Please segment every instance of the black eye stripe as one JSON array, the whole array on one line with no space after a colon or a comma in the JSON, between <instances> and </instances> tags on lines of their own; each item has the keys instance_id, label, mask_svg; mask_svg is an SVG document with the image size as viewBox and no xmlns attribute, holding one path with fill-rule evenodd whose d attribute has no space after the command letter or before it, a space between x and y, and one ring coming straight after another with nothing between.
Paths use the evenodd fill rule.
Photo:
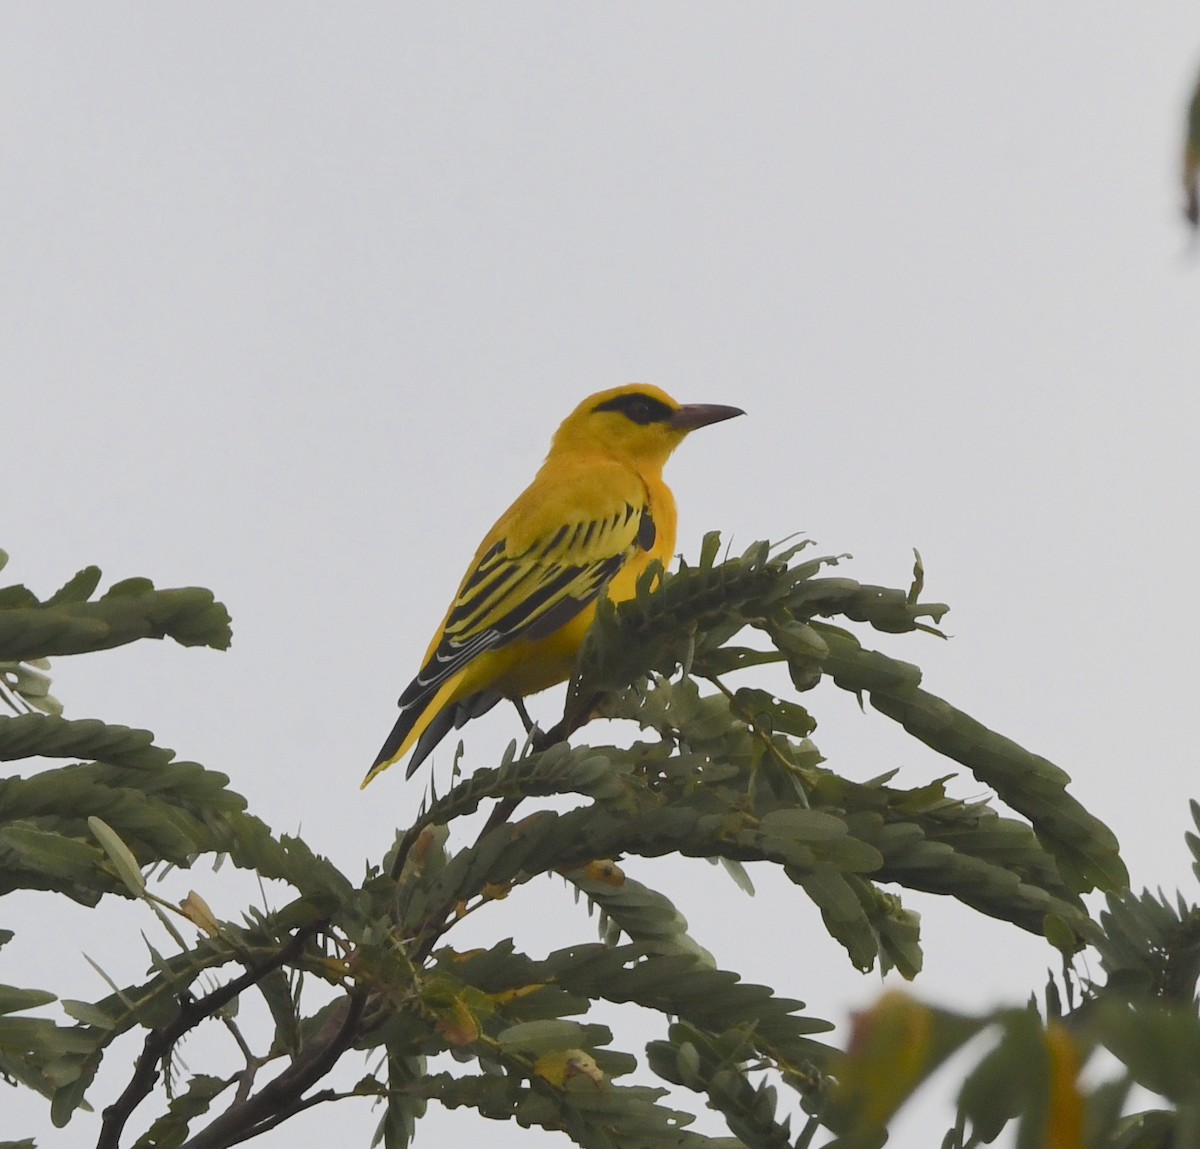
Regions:
<instances>
[{"instance_id":1,"label":"black eye stripe","mask_svg":"<svg viewBox=\"0 0 1200 1149\"><path fill-rule=\"evenodd\" d=\"M676 412L667 404L649 395L641 393L630 393L615 397L597 405L593 410L597 412L604 411L615 411L624 415L633 422L642 425L668 422Z\"/></svg>"}]
</instances>

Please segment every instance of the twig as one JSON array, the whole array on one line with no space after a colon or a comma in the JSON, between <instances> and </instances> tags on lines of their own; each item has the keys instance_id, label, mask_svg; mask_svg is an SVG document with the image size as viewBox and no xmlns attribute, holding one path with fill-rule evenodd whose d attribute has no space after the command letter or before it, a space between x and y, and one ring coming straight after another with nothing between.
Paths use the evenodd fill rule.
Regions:
<instances>
[{"instance_id":1,"label":"twig","mask_svg":"<svg viewBox=\"0 0 1200 1149\"><path fill-rule=\"evenodd\" d=\"M301 1112L326 1102L345 1099L362 1095L355 1092L339 1092L332 1089L328 1089L296 1101L290 1105L280 1109L272 1116L260 1122L251 1130L247 1130L245 1134L229 1144L237 1144L252 1137L266 1132Z\"/></svg>"},{"instance_id":2,"label":"twig","mask_svg":"<svg viewBox=\"0 0 1200 1149\"><path fill-rule=\"evenodd\" d=\"M368 997L365 987L357 987L346 996L344 1013L334 1032L324 1040L320 1038L298 1054L290 1066L251 1097L233 1104L198 1134L185 1142L181 1149L225 1149L277 1124L287 1116L305 1107L302 1103L303 1093L330 1070L355 1039Z\"/></svg>"},{"instance_id":3,"label":"twig","mask_svg":"<svg viewBox=\"0 0 1200 1149\"><path fill-rule=\"evenodd\" d=\"M165 1027L151 1030L147 1035L130 1081L117 1100L103 1110L101 1130L95 1149L118 1149L124 1127L133 1112L151 1091L158 1079L160 1063L182 1036L268 974L298 956L310 938L328 923L320 922L298 930L284 947L261 964L247 969L245 973L203 997L182 1003L175 1019Z\"/></svg>"},{"instance_id":4,"label":"twig","mask_svg":"<svg viewBox=\"0 0 1200 1149\"><path fill-rule=\"evenodd\" d=\"M540 752L560 742L564 742L576 731L591 720L596 706L604 695L597 693L589 696L585 704L572 706L569 698L563 718L547 732L535 732L530 742L531 752ZM426 827L426 823L419 819L405 833L398 846L389 870L389 875L394 881L399 878L409 854ZM508 821L520 801L520 797L502 798L490 815L476 842L496 827Z\"/></svg>"},{"instance_id":5,"label":"twig","mask_svg":"<svg viewBox=\"0 0 1200 1149\"><path fill-rule=\"evenodd\" d=\"M598 693L588 697L586 704L571 707L570 700L562 719L548 731L534 733L530 744L531 752L539 753L560 742L564 742L575 732L592 719L596 707L603 696ZM518 796L501 799L493 810L478 838L475 845L489 832L508 821L523 797Z\"/></svg>"},{"instance_id":6,"label":"twig","mask_svg":"<svg viewBox=\"0 0 1200 1149\"><path fill-rule=\"evenodd\" d=\"M244 1100L251 1092L258 1069L268 1062L271 1058L255 1056L233 1018L228 1016L222 1016L222 1021L241 1051L246 1062L246 1069L241 1073L234 1101Z\"/></svg>"},{"instance_id":7,"label":"twig","mask_svg":"<svg viewBox=\"0 0 1200 1149\"><path fill-rule=\"evenodd\" d=\"M597 694L589 697L587 704L568 711L560 722L545 733L537 732L531 740L531 752L539 753L566 739L591 719L601 696ZM427 916L417 936L419 940L412 954L413 965L420 965L449 926L448 920L457 902L457 898L451 898L435 911ZM476 839L473 848L477 848L486 836L507 822L524 796L511 796L500 799ZM400 845L406 855L405 844L409 849L416 836L411 828ZM399 850L392 868L393 877L399 874L403 859Z\"/></svg>"}]
</instances>

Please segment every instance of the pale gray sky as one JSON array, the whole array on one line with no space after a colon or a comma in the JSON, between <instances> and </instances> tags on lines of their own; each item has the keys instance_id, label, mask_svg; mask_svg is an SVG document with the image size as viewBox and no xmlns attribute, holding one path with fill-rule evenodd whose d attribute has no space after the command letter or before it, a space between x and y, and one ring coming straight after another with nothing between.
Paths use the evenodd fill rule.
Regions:
<instances>
[{"instance_id":1,"label":"pale gray sky","mask_svg":"<svg viewBox=\"0 0 1200 1149\"><path fill-rule=\"evenodd\" d=\"M754 4L7 4L0 45L0 353L4 369L4 575L48 593L80 566L215 589L235 616L229 654L147 645L55 664L56 692L72 714L148 727L182 755L223 771L276 830L296 829L354 875L412 815L422 790L392 771L363 795L357 788L478 537L532 474L558 421L589 391L646 378L686 401L736 403L750 416L696 435L671 463L685 555L714 527L741 545L804 530L827 551L852 551L851 578L906 586L914 545L924 554L930 597L950 602L950 644L918 636L876 644L926 668L926 686L1069 770L1075 794L1119 833L1136 885L1193 888L1183 836L1195 785L1197 400L1200 276L1179 217L1177 155L1185 100L1200 60L1200 12L1184 1L1151 5ZM837 1020L878 993L878 978L857 976L794 888L765 874L752 901L703 863L632 862L631 871L671 892L717 959ZM90 998L105 991L79 951L85 949L123 983L142 976L144 912L128 906L93 915L47 899L12 896L0 916L19 936L1 955L0 980ZM970 1008L1025 1000L1055 958L1045 945L948 902L912 897L925 916L925 997ZM947 769L885 721L825 686L807 698L821 724L815 738L835 769L861 779L898 765L911 785ZM479 943L512 930L532 952L592 937L593 926L549 880L477 922ZM260 1144L366 1143L376 1119L365 1104L318 1111ZM38 1134L43 1145L89 1146L99 1124L87 1114L51 1133L42 1103L4 1091L2 1138ZM417 1136L427 1146L486 1134L495 1145L562 1145L566 1139L434 1113ZM468 762L487 764L515 731L507 710L467 729ZM255 891L202 868L184 879L230 917ZM929 1103L892 1141L903 1149L931 1144L944 1115ZM115 1054L93 1096L111 1101L135 1052Z\"/></svg>"}]
</instances>

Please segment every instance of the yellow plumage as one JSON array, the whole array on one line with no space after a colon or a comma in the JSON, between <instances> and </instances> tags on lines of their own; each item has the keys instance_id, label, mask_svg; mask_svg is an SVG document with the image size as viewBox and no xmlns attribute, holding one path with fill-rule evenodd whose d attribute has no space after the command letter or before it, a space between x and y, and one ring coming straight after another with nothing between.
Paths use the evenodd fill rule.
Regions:
<instances>
[{"instance_id":1,"label":"yellow plumage","mask_svg":"<svg viewBox=\"0 0 1200 1149\"><path fill-rule=\"evenodd\" d=\"M661 474L668 457L690 430L744 413L738 408L710 405L682 406L658 388L638 383L601 392L588 398L559 426L546 459L534 479L485 536L424 659L421 671L399 698L400 716L362 785L417 746L407 771L409 776L443 736L504 698L519 699L567 679L602 594L618 601L634 596L637 578L655 558L666 564L674 551L677 515L673 497Z\"/></svg>"}]
</instances>

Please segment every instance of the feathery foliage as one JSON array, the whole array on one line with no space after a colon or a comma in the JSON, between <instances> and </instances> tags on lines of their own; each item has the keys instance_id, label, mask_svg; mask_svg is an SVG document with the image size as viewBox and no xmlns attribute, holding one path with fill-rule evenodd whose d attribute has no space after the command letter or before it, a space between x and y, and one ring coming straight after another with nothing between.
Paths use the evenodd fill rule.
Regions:
<instances>
[{"instance_id":1,"label":"feathery foliage","mask_svg":"<svg viewBox=\"0 0 1200 1149\"><path fill-rule=\"evenodd\" d=\"M141 1051L121 1095L104 1099L99 1145L232 1146L335 1099L371 1098L379 1108L378 1138L389 1148L407 1145L429 1101L563 1133L580 1146L765 1147L878 1144L893 1112L947 1055L987 1027L996 1037L962 1089L962 1116L946 1145L978 1145L1016 1119L1028 1144L1080 1145L1084 1120L1095 1145L1132 1145L1149 1130L1184 1134L1200 1117L1200 1080L1162 1051L1200 1046L1194 999L1200 964L1200 910L1131 891L1113 833L1071 796L1064 772L923 690L919 669L865 646L866 633L935 634L946 606L923 601L921 562L907 591L866 585L832 573L840 559L759 544L723 562L713 534L695 564L661 577L648 570L634 600L602 606L578 661L561 724L434 797L361 882L351 880L301 839L271 832L220 774L158 747L149 732L63 717L49 699L46 656L100 650L148 636L224 648L230 640L229 616L206 590L156 590L145 579L126 580L95 599L100 573L89 567L43 602L21 586L0 591L0 671L12 717L0 718L0 758L23 768L0 781L0 894L20 889L62 895L104 914L104 896L141 900L169 941L169 954L151 950L151 976L91 1002L57 1001L50 989L0 986L0 1074L47 1097L57 1125L87 1103L96 1069L114 1044L140 1035ZM746 861L774 864L813 905L854 966L916 976L922 964L919 916L905 904L905 891L935 893L1047 939L1064 959L1092 945L1108 978L1102 987L1063 967L1068 1009L1052 983L1043 1014L1029 1008L963 1018L894 994L859 1018L845 1053L828 1043L832 1026L797 1000L720 968L664 894L624 874L617 859L673 855L717 860L747 889ZM945 775L902 788L893 771L863 783L830 769L811 740L817 724L800 697L823 679L855 695L992 790L1008 810L951 796ZM459 952L449 943L461 917L549 875L599 916L601 937L538 956L519 950L519 927L487 948ZM170 906L153 892L162 865L186 868L207 855L281 883L289 892L271 908L219 914L196 895ZM262 1000L274 1029L226 1075L162 1076L182 1038L210 1017L230 1021L243 996ZM641 1066L679 1092L632 1078L640 1059L586 1015L597 1002L637 1005L665 1019ZM1101 1045L1122 1059L1126 1075L1083 1094L1077 1069ZM580 733L595 718L633 719L641 734L622 745L588 744ZM691 1090L726 1121L728 1137L701 1134L678 1103ZM751 683L743 672L772 663L785 668L795 690L782 697ZM358 1083L341 1093L326 1084L332 1069L357 1051L370 1055ZM1169 1106L1134 1118L1123 1114L1132 1083L1160 1092ZM497 813L473 841L463 838L462 819L486 805ZM1094 921L1081 898L1094 889L1108 894L1108 910ZM570 796L568 809L536 808L537 798ZM536 807L513 820L517 801Z\"/></svg>"}]
</instances>

